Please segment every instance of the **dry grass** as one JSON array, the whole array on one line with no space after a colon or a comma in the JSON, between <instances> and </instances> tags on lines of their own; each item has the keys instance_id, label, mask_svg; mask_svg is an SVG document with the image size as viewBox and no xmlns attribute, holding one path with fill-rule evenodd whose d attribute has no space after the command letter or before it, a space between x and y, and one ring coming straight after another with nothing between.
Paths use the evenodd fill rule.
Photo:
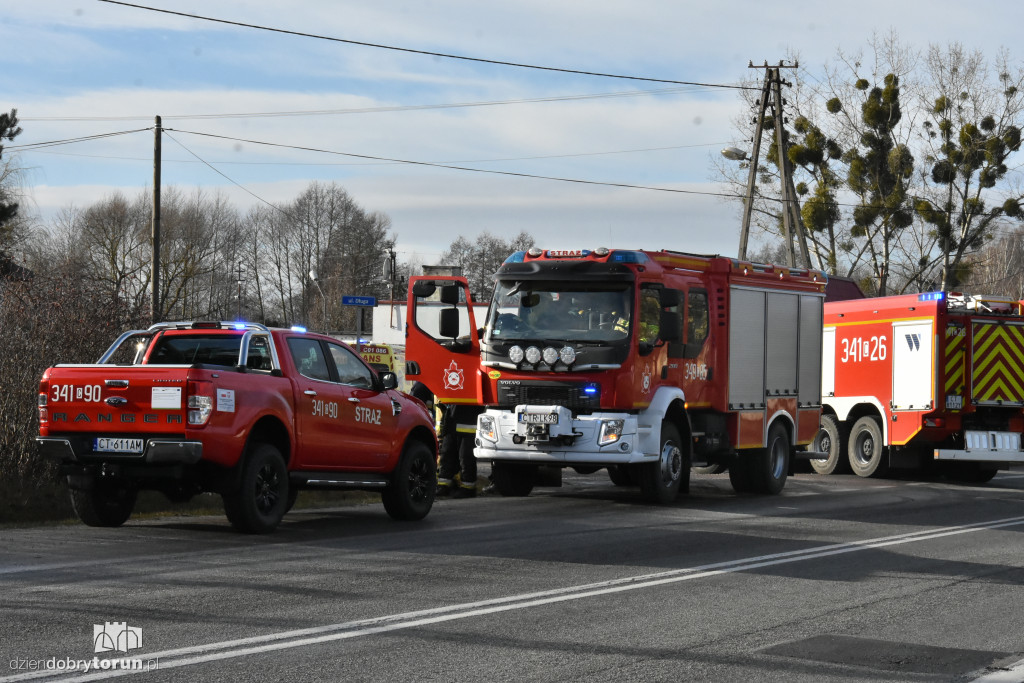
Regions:
<instances>
[{"instance_id":1,"label":"dry grass","mask_svg":"<svg viewBox=\"0 0 1024 683\"><path fill-rule=\"evenodd\" d=\"M72 509L66 485L62 483L53 483L30 492L17 492L13 495L0 489L3 502L0 506L0 528L12 528L59 524L78 523ZM157 519L167 516L222 516L224 512L221 497L217 494L207 493L199 495L185 503L174 503L158 492L146 491L140 493L132 519ZM302 491L293 509L316 509L380 503L380 494L361 491Z\"/></svg>"}]
</instances>

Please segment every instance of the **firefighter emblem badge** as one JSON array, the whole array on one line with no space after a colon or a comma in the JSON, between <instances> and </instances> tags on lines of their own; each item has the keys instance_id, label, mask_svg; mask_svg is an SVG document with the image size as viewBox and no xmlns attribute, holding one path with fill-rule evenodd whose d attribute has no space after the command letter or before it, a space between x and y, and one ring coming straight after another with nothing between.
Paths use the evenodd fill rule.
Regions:
<instances>
[{"instance_id":1,"label":"firefighter emblem badge","mask_svg":"<svg viewBox=\"0 0 1024 683\"><path fill-rule=\"evenodd\" d=\"M456 365L455 361L452 361L449 367L443 371L444 388L451 390L461 390L464 386L464 371Z\"/></svg>"}]
</instances>

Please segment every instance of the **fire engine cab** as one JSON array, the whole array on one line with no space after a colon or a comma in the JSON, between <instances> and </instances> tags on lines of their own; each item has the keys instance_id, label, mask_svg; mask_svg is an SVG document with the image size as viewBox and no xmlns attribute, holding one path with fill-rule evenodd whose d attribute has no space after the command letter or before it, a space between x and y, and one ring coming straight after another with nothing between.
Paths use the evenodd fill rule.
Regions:
<instances>
[{"instance_id":1,"label":"fire engine cab","mask_svg":"<svg viewBox=\"0 0 1024 683\"><path fill-rule=\"evenodd\" d=\"M880 475L890 467L915 468L933 464L951 477L984 483L1009 463L1024 462L1020 436L1024 426L1024 320L1022 302L1011 298L935 292L826 303L823 340L823 429L817 448L830 456L811 465L822 474L851 469L860 476Z\"/></svg>"},{"instance_id":2,"label":"fire engine cab","mask_svg":"<svg viewBox=\"0 0 1024 683\"><path fill-rule=\"evenodd\" d=\"M465 278L426 276L410 280L406 375L427 384L441 401L460 405L476 413L475 457L492 463L492 480L503 495L526 495L534 488L539 467L571 467L584 474L606 468L616 485L638 484L649 501L668 502L687 489L691 466L727 466L735 491L778 493L786 483L791 457L811 444L819 430L822 303L827 278L819 272L679 252L599 249L562 251L533 249L511 255L498 270L487 316L478 327Z\"/></svg>"}]
</instances>

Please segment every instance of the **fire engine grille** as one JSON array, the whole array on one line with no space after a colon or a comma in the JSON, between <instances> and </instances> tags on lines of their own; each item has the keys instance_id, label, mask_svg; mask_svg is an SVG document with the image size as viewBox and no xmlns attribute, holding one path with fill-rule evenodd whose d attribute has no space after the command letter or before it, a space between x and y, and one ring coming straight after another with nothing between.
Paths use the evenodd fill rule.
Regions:
<instances>
[{"instance_id":1,"label":"fire engine grille","mask_svg":"<svg viewBox=\"0 0 1024 683\"><path fill-rule=\"evenodd\" d=\"M600 408L600 389L598 384L574 382L536 381L498 380L498 392L499 408L513 408L517 405L558 405L567 407L575 414L592 412Z\"/></svg>"}]
</instances>

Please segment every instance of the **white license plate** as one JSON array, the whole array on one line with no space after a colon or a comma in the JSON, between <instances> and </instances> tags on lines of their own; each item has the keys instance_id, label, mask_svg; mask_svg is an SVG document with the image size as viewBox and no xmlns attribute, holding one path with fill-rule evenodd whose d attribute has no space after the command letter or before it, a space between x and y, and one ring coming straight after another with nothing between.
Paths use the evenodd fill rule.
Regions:
<instances>
[{"instance_id":1,"label":"white license plate","mask_svg":"<svg viewBox=\"0 0 1024 683\"><path fill-rule=\"evenodd\" d=\"M144 440L133 438L97 438L93 447L95 452L141 453L144 451Z\"/></svg>"},{"instance_id":2,"label":"white license plate","mask_svg":"<svg viewBox=\"0 0 1024 683\"><path fill-rule=\"evenodd\" d=\"M520 421L529 424L558 424L558 414L556 413L539 414L535 413L520 413Z\"/></svg>"}]
</instances>

